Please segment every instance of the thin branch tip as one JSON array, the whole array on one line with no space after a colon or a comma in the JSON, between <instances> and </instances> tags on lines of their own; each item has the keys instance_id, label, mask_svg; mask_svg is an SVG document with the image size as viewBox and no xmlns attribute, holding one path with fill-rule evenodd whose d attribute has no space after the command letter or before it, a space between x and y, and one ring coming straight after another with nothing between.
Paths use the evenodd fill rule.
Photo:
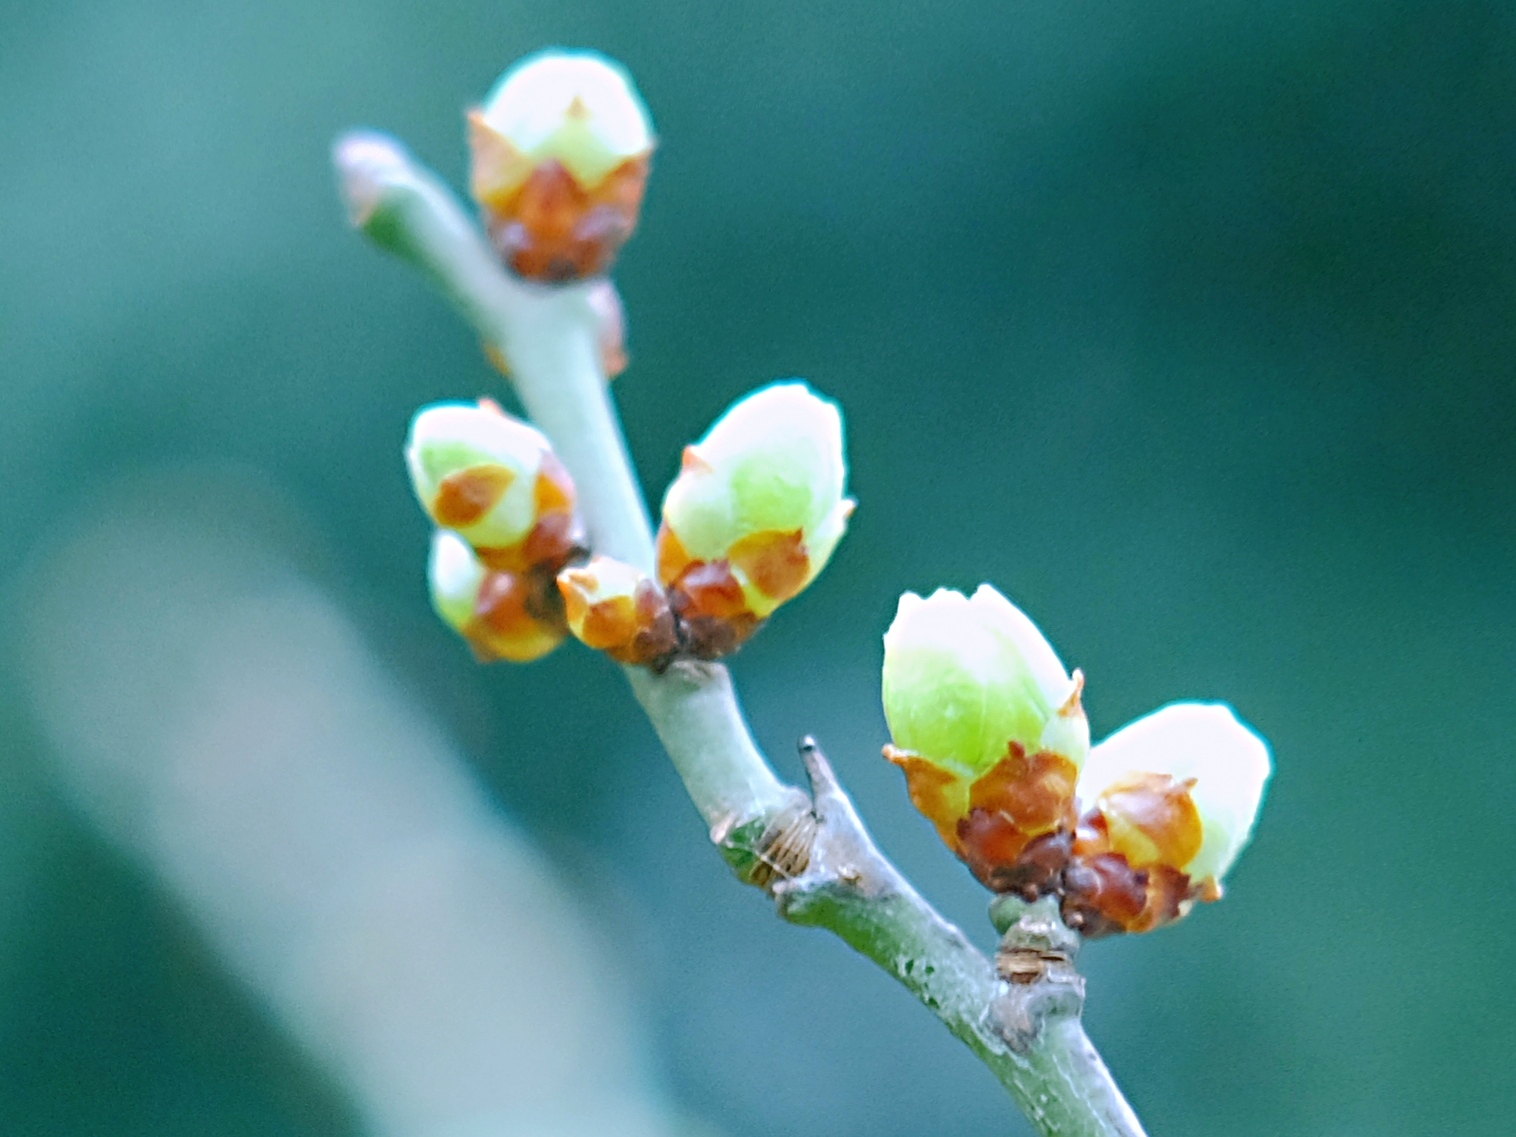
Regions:
<instances>
[{"instance_id":1,"label":"thin branch tip","mask_svg":"<svg viewBox=\"0 0 1516 1137\"><path fill-rule=\"evenodd\" d=\"M799 755L806 772L813 800L819 809L823 804L823 800L843 796L843 792L829 761L814 736L806 735L800 741L798 747Z\"/></svg>"},{"instance_id":2,"label":"thin branch tip","mask_svg":"<svg viewBox=\"0 0 1516 1137\"><path fill-rule=\"evenodd\" d=\"M410 157L404 146L392 136L376 131L360 129L346 132L336 139L332 148L332 162L338 178L340 192L347 209L350 223L357 228L364 228L382 201L385 189L407 170L410 164Z\"/></svg>"}]
</instances>

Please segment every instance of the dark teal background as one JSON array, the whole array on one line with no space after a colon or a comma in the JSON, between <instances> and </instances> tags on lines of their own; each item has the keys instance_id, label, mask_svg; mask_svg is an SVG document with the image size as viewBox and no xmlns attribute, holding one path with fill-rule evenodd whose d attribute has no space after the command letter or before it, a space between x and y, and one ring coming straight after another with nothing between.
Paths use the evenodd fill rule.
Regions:
<instances>
[{"instance_id":1,"label":"dark teal background","mask_svg":"<svg viewBox=\"0 0 1516 1137\"><path fill-rule=\"evenodd\" d=\"M1468 2L820 3L180 3L0 2L0 577L18 573L69 511L115 478L167 462L232 460L264 472L324 536L338 579L373 640L462 742L504 807L580 875L632 897L627 944L676 1097L735 1137L1024 1132L987 1074L902 992L824 935L781 927L758 896L731 885L614 670L573 648L530 668L477 669L426 611L421 575L428 529L405 484L398 446L418 403L496 390L497 380L446 305L346 230L326 162L333 134L356 124L393 130L456 184L464 173L461 112L515 56L548 43L595 46L626 61L652 108L661 138L642 228L617 272L630 315L633 367L615 386L647 489L659 494L684 443L745 388L799 373L845 406L857 516L830 568L735 661L755 730L790 775L794 737L818 733L886 847L941 907L987 944L982 895L909 808L896 772L879 761L878 642L900 590L993 581L1025 607L1088 680L1096 736L1176 697L1225 699L1273 742L1278 771L1258 834L1221 903L1160 934L1091 947L1088 1026L1154 1134L1508 1135L1513 1114L1516 736L1516 7ZM0 913L0 1132L28 1137L350 1134L354 1115L226 977L172 905L61 806L39 771L37 731L10 693L0 703Z\"/></svg>"}]
</instances>

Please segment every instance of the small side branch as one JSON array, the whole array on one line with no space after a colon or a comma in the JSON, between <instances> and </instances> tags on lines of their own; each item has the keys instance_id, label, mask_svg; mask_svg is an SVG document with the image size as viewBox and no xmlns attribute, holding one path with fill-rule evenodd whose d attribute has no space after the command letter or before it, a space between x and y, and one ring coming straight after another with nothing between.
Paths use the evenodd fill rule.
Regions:
<instances>
[{"instance_id":1,"label":"small side branch","mask_svg":"<svg viewBox=\"0 0 1516 1137\"><path fill-rule=\"evenodd\" d=\"M1043 912L1020 918L1005 935L1001 973L951 924L941 918L878 851L819 748L809 738L801 745L811 793L781 783L753 741L724 666L681 662L660 676L638 667L625 668L632 690L654 726L719 848L743 879L765 888L790 923L827 928L900 981L987 1065L1041 1132L1049 1137L1140 1137L1142 1129L1080 1026L1083 983L1054 957L1027 982L1023 940L1050 933ZM596 323L585 285L537 286L506 274L456 197L391 138L366 132L339 139L333 158L354 225L377 244L422 270L450 298L485 343L504 355L521 402L571 471L596 551L652 571L654 550L648 517L600 367Z\"/></svg>"}]
</instances>

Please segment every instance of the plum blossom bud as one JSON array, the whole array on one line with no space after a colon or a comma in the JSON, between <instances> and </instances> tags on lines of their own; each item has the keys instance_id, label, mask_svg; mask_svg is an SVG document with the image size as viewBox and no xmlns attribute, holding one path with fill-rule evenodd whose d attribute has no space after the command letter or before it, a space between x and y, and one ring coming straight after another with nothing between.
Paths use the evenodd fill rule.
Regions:
<instances>
[{"instance_id":1,"label":"plum blossom bud","mask_svg":"<svg viewBox=\"0 0 1516 1137\"><path fill-rule=\"evenodd\" d=\"M1182 917L1196 900L1218 899L1222 879L1251 836L1272 768L1267 744L1222 704L1179 703L1165 707L1124 727L1092 750L1077 787L1083 813L1073 846L1066 914L1091 931L1144 931Z\"/></svg>"},{"instance_id":2,"label":"plum blossom bud","mask_svg":"<svg viewBox=\"0 0 1516 1137\"><path fill-rule=\"evenodd\" d=\"M428 568L428 581L434 607L441 619L462 636L482 662L505 659L514 662L528 662L547 654L565 638L561 603L550 585L545 591L538 576L490 570L476 556L467 543L455 533L440 529L434 534Z\"/></svg>"},{"instance_id":3,"label":"plum blossom bud","mask_svg":"<svg viewBox=\"0 0 1516 1137\"><path fill-rule=\"evenodd\" d=\"M802 381L771 384L744 397L727 410L701 441L685 449L680 473L665 495L657 544L657 572L684 627L691 653L711 657L731 651L782 603L798 594L819 574L843 534L854 503L843 495L846 472L840 412L834 403L814 394Z\"/></svg>"},{"instance_id":4,"label":"plum blossom bud","mask_svg":"<svg viewBox=\"0 0 1516 1137\"><path fill-rule=\"evenodd\" d=\"M524 58L504 73L482 106L468 115L472 194L480 204L492 240L513 271L526 278L559 281L603 274L636 225L654 143L650 115L623 68L597 53L548 50Z\"/></svg>"},{"instance_id":5,"label":"plum blossom bud","mask_svg":"<svg viewBox=\"0 0 1516 1137\"><path fill-rule=\"evenodd\" d=\"M987 583L969 597L944 588L925 599L906 592L884 640L883 702L894 745L885 748L886 757L903 769L912 801L982 882L997 890L1036 893L1050 886L1061 864L1059 848L1042 848L1066 840L1073 821L1074 787L1088 748L1088 727L1081 701L1082 675L1068 673L1049 644L1029 618Z\"/></svg>"},{"instance_id":6,"label":"plum blossom bud","mask_svg":"<svg viewBox=\"0 0 1516 1137\"><path fill-rule=\"evenodd\" d=\"M414 490L424 509L439 526L455 531L471 545L487 568L520 573L543 568L551 577L583 544L583 529L574 511L574 485L542 434L483 399L478 403L438 403L422 409L413 419L405 452Z\"/></svg>"},{"instance_id":7,"label":"plum blossom bud","mask_svg":"<svg viewBox=\"0 0 1516 1137\"><path fill-rule=\"evenodd\" d=\"M633 566L605 557L594 557L586 566L565 568L558 574L557 584L563 599L569 628L578 640L622 663L661 666L673 656L679 645L673 615L666 596L654 581Z\"/></svg>"}]
</instances>

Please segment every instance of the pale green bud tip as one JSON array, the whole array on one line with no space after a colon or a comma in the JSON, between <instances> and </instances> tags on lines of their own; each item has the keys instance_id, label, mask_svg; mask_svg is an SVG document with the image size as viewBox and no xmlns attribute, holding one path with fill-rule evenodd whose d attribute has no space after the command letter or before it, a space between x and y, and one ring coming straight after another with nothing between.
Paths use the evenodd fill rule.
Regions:
<instances>
[{"instance_id":1,"label":"pale green bud tip","mask_svg":"<svg viewBox=\"0 0 1516 1137\"><path fill-rule=\"evenodd\" d=\"M623 161L650 153L654 143L650 113L622 66L595 52L548 49L523 58L502 74L482 107L482 122L532 163L555 158L583 185L594 186Z\"/></svg>"},{"instance_id":2,"label":"pale green bud tip","mask_svg":"<svg viewBox=\"0 0 1516 1137\"><path fill-rule=\"evenodd\" d=\"M1193 880L1220 882L1251 837L1272 769L1269 746L1224 704L1180 703L1164 707L1126 726L1094 747L1082 772L1077 791L1083 808L1091 808L1107 788L1134 774L1166 774L1180 782L1195 779L1189 791L1203 828L1200 849L1183 869Z\"/></svg>"},{"instance_id":3,"label":"pale green bud tip","mask_svg":"<svg viewBox=\"0 0 1516 1137\"><path fill-rule=\"evenodd\" d=\"M1077 686L1033 623L990 585L983 585L971 598L943 588L924 599L913 593L904 594L884 641L883 698L886 717L896 745L961 774L978 775L1005 757L1012 741L1031 753L1043 747L1045 737L1058 743L1057 750L1077 766L1084 758L1083 713L1077 701Z\"/></svg>"},{"instance_id":4,"label":"pale green bud tip","mask_svg":"<svg viewBox=\"0 0 1516 1137\"><path fill-rule=\"evenodd\" d=\"M846 474L841 412L835 403L816 394L802 381L774 383L745 396L726 411L703 438L687 451L684 467L665 498L663 516L691 558L702 560L722 559L739 540L759 533L800 531L813 577L830 556L843 532L853 504L843 497Z\"/></svg>"},{"instance_id":5,"label":"pale green bud tip","mask_svg":"<svg viewBox=\"0 0 1516 1137\"><path fill-rule=\"evenodd\" d=\"M439 525L456 530L477 547L507 545L527 535L536 520L535 480L550 445L537 430L486 403L439 403L424 408L414 417L404 451L415 494L425 510Z\"/></svg>"},{"instance_id":6,"label":"pale green bud tip","mask_svg":"<svg viewBox=\"0 0 1516 1137\"><path fill-rule=\"evenodd\" d=\"M440 618L456 631L462 632L473 617L480 586L487 572L467 543L454 532L439 529L433 535L428 566L428 581L433 605Z\"/></svg>"}]
</instances>

